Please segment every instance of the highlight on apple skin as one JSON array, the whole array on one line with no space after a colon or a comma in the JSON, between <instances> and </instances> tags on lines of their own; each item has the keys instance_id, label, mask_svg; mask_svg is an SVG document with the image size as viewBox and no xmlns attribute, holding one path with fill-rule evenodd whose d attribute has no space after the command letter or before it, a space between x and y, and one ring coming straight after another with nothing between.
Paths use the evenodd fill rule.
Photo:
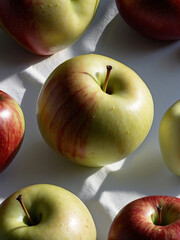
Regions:
<instances>
[{"instance_id":1,"label":"highlight on apple skin","mask_svg":"<svg viewBox=\"0 0 180 240\"><path fill-rule=\"evenodd\" d=\"M169 170L173 173L179 176L180 176L180 100L178 100L171 106L169 108L162 117L159 128L159 140L160 148L162 155L164 161Z\"/></svg>"},{"instance_id":2,"label":"highlight on apple skin","mask_svg":"<svg viewBox=\"0 0 180 240\"><path fill-rule=\"evenodd\" d=\"M159 40L175 40L180 39L180 0L156 0L158 1L150 0L133 0L129 1L125 0L116 0L116 4L120 14L127 24L133 28L138 32L148 37Z\"/></svg>"},{"instance_id":3,"label":"highlight on apple skin","mask_svg":"<svg viewBox=\"0 0 180 240\"><path fill-rule=\"evenodd\" d=\"M17 1L11 0L0 0L0 27L6 32L22 46L31 52L38 55L51 55L59 51L64 49L78 40L85 31L93 19L96 13L100 0L80 0L76 1L52 0L36 0L32 1L26 0Z\"/></svg>"},{"instance_id":4,"label":"highlight on apple skin","mask_svg":"<svg viewBox=\"0 0 180 240\"><path fill-rule=\"evenodd\" d=\"M96 229L94 221L88 209L80 199L72 193L61 187L49 184L37 184L28 186L21 189L14 193L4 200L0 206L0 239L7 240L20 240L24 239L29 240L77 240L81 239L86 240L96 240Z\"/></svg>"},{"instance_id":5,"label":"highlight on apple skin","mask_svg":"<svg viewBox=\"0 0 180 240\"><path fill-rule=\"evenodd\" d=\"M149 196L140 198L131 202L121 209L114 219L110 228L108 236L108 240L176 240L180 239L180 199L176 197L168 196L162 196L158 195L156 196Z\"/></svg>"},{"instance_id":6,"label":"highlight on apple skin","mask_svg":"<svg viewBox=\"0 0 180 240\"><path fill-rule=\"evenodd\" d=\"M151 127L153 120L154 109L152 96L146 84L142 80L133 70L121 63L105 56L94 54L88 54L72 58L58 66L50 75L41 89L37 103L37 120L40 131L46 142L56 151L68 159L78 164L86 166L98 167L113 163L126 157L137 149L146 137Z\"/></svg>"},{"instance_id":7,"label":"highlight on apple skin","mask_svg":"<svg viewBox=\"0 0 180 240\"><path fill-rule=\"evenodd\" d=\"M23 112L21 108L15 99L14 99L8 94L0 90L0 172L3 172L9 165L15 157L19 150L21 146L24 137L25 127L25 121Z\"/></svg>"}]
</instances>

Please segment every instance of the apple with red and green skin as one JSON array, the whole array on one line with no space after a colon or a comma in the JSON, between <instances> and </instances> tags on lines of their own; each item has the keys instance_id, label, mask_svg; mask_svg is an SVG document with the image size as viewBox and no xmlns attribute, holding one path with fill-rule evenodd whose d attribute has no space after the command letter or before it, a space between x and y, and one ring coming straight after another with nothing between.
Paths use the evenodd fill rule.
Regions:
<instances>
[{"instance_id":1,"label":"apple with red and green skin","mask_svg":"<svg viewBox=\"0 0 180 240\"><path fill-rule=\"evenodd\" d=\"M149 196L140 198L131 202L124 207L116 216L111 224L108 236L108 240L170 240L176 240L180 239L180 199L176 197L168 196L162 196L159 195L155 196Z\"/></svg>"},{"instance_id":2,"label":"apple with red and green skin","mask_svg":"<svg viewBox=\"0 0 180 240\"><path fill-rule=\"evenodd\" d=\"M159 128L159 139L160 149L165 163L169 170L175 174L179 176L180 176L180 100L179 100L174 103L174 104L170 106L164 114L161 120Z\"/></svg>"},{"instance_id":3,"label":"apple with red and green skin","mask_svg":"<svg viewBox=\"0 0 180 240\"><path fill-rule=\"evenodd\" d=\"M111 58L105 56L94 54L87 54L72 58L58 66L50 75L41 89L37 103L37 120L40 131L46 142L54 149L62 155L74 162L86 166L98 167L116 162L124 158L137 149L146 137L152 125L154 109L152 96L147 86L137 74L133 70L121 63Z\"/></svg>"},{"instance_id":4,"label":"apple with red and green skin","mask_svg":"<svg viewBox=\"0 0 180 240\"><path fill-rule=\"evenodd\" d=\"M19 150L23 140L25 129L25 124L24 115L22 110L17 101L8 94L0 90L0 172L4 171L12 161L16 155Z\"/></svg>"},{"instance_id":5,"label":"apple with red and green skin","mask_svg":"<svg viewBox=\"0 0 180 240\"><path fill-rule=\"evenodd\" d=\"M133 28L137 31L151 38L161 40L173 40L180 39L180 0L160 0L156 1L152 0L129 0L131 1L123 0L116 0L117 7L122 18Z\"/></svg>"},{"instance_id":6,"label":"apple with red and green skin","mask_svg":"<svg viewBox=\"0 0 180 240\"><path fill-rule=\"evenodd\" d=\"M5 200L4 200L0 206L0 239L7 240L61 240L77 240L81 239L86 240L96 240L96 229L94 221L88 209L80 199L72 193L61 187L49 184L35 184L19 190L11 195Z\"/></svg>"},{"instance_id":7,"label":"apple with red and green skin","mask_svg":"<svg viewBox=\"0 0 180 240\"><path fill-rule=\"evenodd\" d=\"M11 0L0 0L0 26L14 39L22 46L34 53L38 55L50 55L55 53L67 47L77 41L80 37L85 31L91 22L94 17L99 4L100 0L80 0L76 1L64 0L21 0L17 1Z\"/></svg>"}]
</instances>

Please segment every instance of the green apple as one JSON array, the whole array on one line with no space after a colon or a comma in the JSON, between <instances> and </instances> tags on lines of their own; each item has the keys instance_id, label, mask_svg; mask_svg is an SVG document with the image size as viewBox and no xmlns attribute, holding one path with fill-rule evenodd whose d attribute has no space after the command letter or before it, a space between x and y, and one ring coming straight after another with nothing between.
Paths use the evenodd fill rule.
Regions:
<instances>
[{"instance_id":1,"label":"green apple","mask_svg":"<svg viewBox=\"0 0 180 240\"><path fill-rule=\"evenodd\" d=\"M153 100L150 92L146 84L142 80L133 70L121 63L115 60L105 56L93 54L87 54L70 59L59 66L52 72L43 86L40 93L37 104L37 120L40 131L46 142L55 150L74 162L86 166L103 166L121 160L137 149L137 148L143 141L147 135L152 125L154 108L153 107Z\"/></svg>"},{"instance_id":2,"label":"green apple","mask_svg":"<svg viewBox=\"0 0 180 240\"><path fill-rule=\"evenodd\" d=\"M165 113L160 123L159 132L159 140L161 152L166 165L170 171L177 175L180 175L180 100L179 100L173 104Z\"/></svg>"},{"instance_id":3,"label":"green apple","mask_svg":"<svg viewBox=\"0 0 180 240\"><path fill-rule=\"evenodd\" d=\"M67 47L73 43L82 35L89 25L95 15L97 8L99 4L100 0L80 0L76 1L64 0L36 0L32 1L26 0L17 1L5 0L0 0L0 26L15 39L18 43L30 51L36 54L41 55L50 55Z\"/></svg>"},{"instance_id":4,"label":"green apple","mask_svg":"<svg viewBox=\"0 0 180 240\"><path fill-rule=\"evenodd\" d=\"M0 206L0 239L3 240L72 240L96 240L96 228L90 212L80 199L70 192L60 187L48 184L39 184L26 187L16 192L7 198Z\"/></svg>"}]
</instances>

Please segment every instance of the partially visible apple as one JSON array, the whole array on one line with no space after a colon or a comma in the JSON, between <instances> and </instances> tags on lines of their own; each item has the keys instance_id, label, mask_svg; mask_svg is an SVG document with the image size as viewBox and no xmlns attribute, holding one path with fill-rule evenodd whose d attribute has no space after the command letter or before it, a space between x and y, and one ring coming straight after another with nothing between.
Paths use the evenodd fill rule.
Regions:
<instances>
[{"instance_id":1,"label":"partially visible apple","mask_svg":"<svg viewBox=\"0 0 180 240\"><path fill-rule=\"evenodd\" d=\"M164 40L171 40L180 39L180 0L129 0L131 1L123 0L115 0L120 14L125 21L133 28L139 32L147 36L155 39Z\"/></svg>"},{"instance_id":2,"label":"partially visible apple","mask_svg":"<svg viewBox=\"0 0 180 240\"><path fill-rule=\"evenodd\" d=\"M119 62L108 57L94 54L86 54L70 59L56 68L49 77L42 88L37 103L37 118L40 131L46 142L55 150L76 163L88 166L103 166L121 160L137 149L147 135L151 127L153 119L153 100L150 92L147 86L133 70Z\"/></svg>"},{"instance_id":3,"label":"partially visible apple","mask_svg":"<svg viewBox=\"0 0 180 240\"><path fill-rule=\"evenodd\" d=\"M21 108L17 102L11 96L4 92L0 90L0 172L1 172L7 168L14 158L19 150L23 140L25 128L25 122L23 113Z\"/></svg>"},{"instance_id":4,"label":"partially visible apple","mask_svg":"<svg viewBox=\"0 0 180 240\"><path fill-rule=\"evenodd\" d=\"M170 107L165 113L161 120L159 130L159 140L161 152L166 165L167 166L169 170L175 174L180 176L180 100L179 100L171 106Z\"/></svg>"},{"instance_id":5,"label":"partially visible apple","mask_svg":"<svg viewBox=\"0 0 180 240\"><path fill-rule=\"evenodd\" d=\"M117 215L113 221L109 231L108 240L176 240L180 239L180 199L175 197L169 196L158 196L150 196L141 198L133 201L126 205Z\"/></svg>"},{"instance_id":6,"label":"partially visible apple","mask_svg":"<svg viewBox=\"0 0 180 240\"><path fill-rule=\"evenodd\" d=\"M47 184L38 184L26 187L16 192L7 198L0 206L0 239L7 240L57 240L96 240L96 228L92 217L88 209L80 199L70 192L58 186Z\"/></svg>"},{"instance_id":7,"label":"partially visible apple","mask_svg":"<svg viewBox=\"0 0 180 240\"><path fill-rule=\"evenodd\" d=\"M50 55L67 47L75 42L84 32L87 28L91 22L96 12L100 0L80 0L76 1L64 0L33 0L35 1L23 0L18 1L10 0L0 0L0 26L22 46L34 53L40 55Z\"/></svg>"}]
</instances>

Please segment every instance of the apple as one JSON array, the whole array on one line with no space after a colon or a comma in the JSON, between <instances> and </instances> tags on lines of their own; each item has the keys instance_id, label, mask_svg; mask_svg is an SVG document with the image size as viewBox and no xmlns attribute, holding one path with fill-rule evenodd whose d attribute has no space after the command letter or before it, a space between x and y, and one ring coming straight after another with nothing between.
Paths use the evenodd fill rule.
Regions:
<instances>
[{"instance_id":1,"label":"apple","mask_svg":"<svg viewBox=\"0 0 180 240\"><path fill-rule=\"evenodd\" d=\"M176 240L180 239L180 199L176 197L168 196L162 196L158 195L156 196L149 196L140 198L131 202L124 207L116 216L111 224L108 236L108 240Z\"/></svg>"},{"instance_id":2,"label":"apple","mask_svg":"<svg viewBox=\"0 0 180 240\"><path fill-rule=\"evenodd\" d=\"M91 22L95 14L99 4L100 0L80 0L76 1L54 0L36 0L32 1L26 0L17 1L9 0L0 0L0 26L22 46L34 53L38 55L51 55L67 47L73 43L80 38Z\"/></svg>"},{"instance_id":3,"label":"apple","mask_svg":"<svg viewBox=\"0 0 180 240\"><path fill-rule=\"evenodd\" d=\"M0 239L9 240L20 240L24 239L29 240L79 240L81 239L86 240L96 240L96 228L92 217L88 209L80 199L72 193L61 187L49 184L36 184L34 185L28 186L21 189L9 196L0 206Z\"/></svg>"},{"instance_id":4,"label":"apple","mask_svg":"<svg viewBox=\"0 0 180 240\"><path fill-rule=\"evenodd\" d=\"M159 139L160 149L165 163L169 170L175 174L180 176L180 100L178 100L171 106L169 108L162 117L159 128Z\"/></svg>"},{"instance_id":5,"label":"apple","mask_svg":"<svg viewBox=\"0 0 180 240\"><path fill-rule=\"evenodd\" d=\"M155 1L151 0L129 0L131 1L123 0L116 0L117 7L121 16L126 22L128 24L137 31L151 38L161 40L174 40L180 38L180 0L159 0Z\"/></svg>"},{"instance_id":6,"label":"apple","mask_svg":"<svg viewBox=\"0 0 180 240\"><path fill-rule=\"evenodd\" d=\"M0 172L4 171L12 161L16 155L19 150L23 140L25 128L25 122L23 112L16 100L6 93L0 90Z\"/></svg>"},{"instance_id":7,"label":"apple","mask_svg":"<svg viewBox=\"0 0 180 240\"><path fill-rule=\"evenodd\" d=\"M153 100L150 92L147 86L137 74L127 66L115 60L105 56L94 54L87 54L72 58L59 65L50 75L41 89L37 102L37 120L40 131L46 142L56 151L68 159L76 163L86 166L98 167L118 161L126 157L135 150L143 141L147 135L152 125L154 108L153 107Z\"/></svg>"}]
</instances>

